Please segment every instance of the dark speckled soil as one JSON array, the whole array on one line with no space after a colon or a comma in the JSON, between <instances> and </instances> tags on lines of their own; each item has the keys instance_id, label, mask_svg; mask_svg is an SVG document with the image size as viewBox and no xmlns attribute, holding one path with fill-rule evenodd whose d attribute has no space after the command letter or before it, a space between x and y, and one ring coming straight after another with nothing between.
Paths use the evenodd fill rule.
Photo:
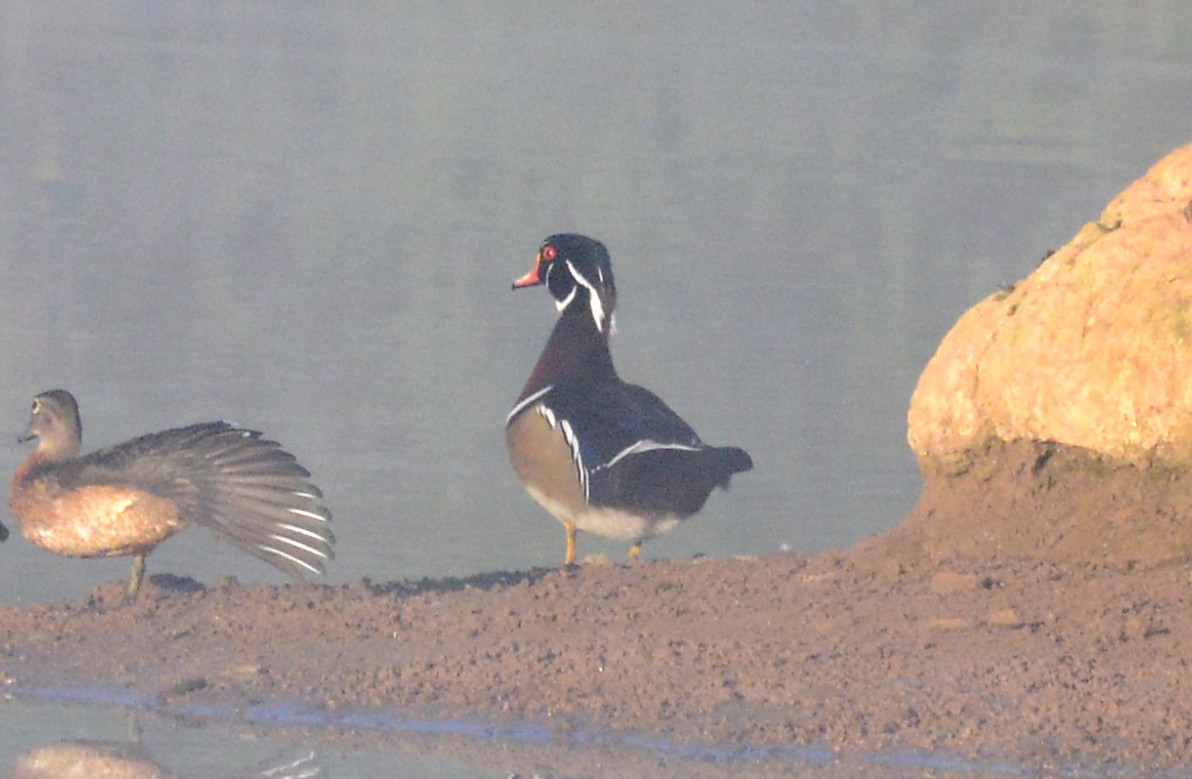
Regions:
<instances>
[{"instance_id":1,"label":"dark speckled soil","mask_svg":"<svg viewBox=\"0 0 1192 779\"><path fill-rule=\"evenodd\" d=\"M407 715L503 724L532 723L554 732L636 733L689 745L815 745L847 754L924 749L970 758L1036 767L1083 761L1142 770L1192 765L1192 570L1155 541L1150 556L1082 553L1029 554L1026 545L992 544L987 556L973 551L975 517L962 515L963 505L983 505L1000 537L1038 536L1110 483L1112 506L1133 505L1132 534L1149 511L1159 523L1172 521L1169 498L1147 497L1156 480L1144 474L1108 476L1104 467L1065 469L1065 506L1039 499L1037 449L1000 451L1004 467L951 482L945 496L925 491L925 500L898 530L843 552L601 565L418 583L288 587L244 586L228 579L206 587L157 575L134 605L121 604L122 582L112 582L75 603L0 610L0 674L16 695L59 686L128 689L148 707L243 707L255 703L298 703L328 715L399 710ZM1070 461L1063 451L1047 456L1052 469Z\"/></svg>"}]
</instances>

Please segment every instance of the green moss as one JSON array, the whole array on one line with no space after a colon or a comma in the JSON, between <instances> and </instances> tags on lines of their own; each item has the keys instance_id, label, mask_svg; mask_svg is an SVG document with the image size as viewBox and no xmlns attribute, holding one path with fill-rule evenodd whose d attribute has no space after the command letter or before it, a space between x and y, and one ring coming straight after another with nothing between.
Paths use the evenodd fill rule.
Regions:
<instances>
[{"instance_id":1,"label":"green moss","mask_svg":"<svg viewBox=\"0 0 1192 779\"><path fill-rule=\"evenodd\" d=\"M1187 302L1181 299L1161 298L1153 303L1148 312L1148 318L1156 339L1169 340L1179 344L1185 343L1192 331L1190 327Z\"/></svg>"}]
</instances>

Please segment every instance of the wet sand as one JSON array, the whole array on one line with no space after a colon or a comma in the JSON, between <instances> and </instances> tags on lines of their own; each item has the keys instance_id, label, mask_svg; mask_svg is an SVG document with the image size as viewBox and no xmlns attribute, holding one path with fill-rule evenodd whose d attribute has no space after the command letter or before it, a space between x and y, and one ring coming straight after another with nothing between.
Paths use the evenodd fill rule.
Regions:
<instances>
[{"instance_id":1,"label":"wet sand","mask_svg":"<svg viewBox=\"0 0 1192 779\"><path fill-rule=\"evenodd\" d=\"M925 546L925 527L969 528L939 501L919 507L900 529L842 552L776 554L752 558L645 561L628 566L591 562L570 569L484 575L465 580L278 587L241 585L231 578L207 586L161 574L151 577L137 603L122 604L124 582L114 581L71 603L0 609L0 673L12 693L31 696L50 688L126 690L140 705L165 710L242 712L258 704L296 705L333 723L376 722L360 737L385 742L385 716L458 720L507 728L529 724L543 733L616 743L620 738L735 752L806 746L845 756L923 750L977 761L1033 767L1085 764L1141 770L1189 766L1192 743L1192 570L1177 559L1152 564L1106 556L1027 555L998 545L985 555L940 552L939 533ZM996 520L1008 538L1060 524L1039 507ZM1021 483L1010 467L1005 478L978 476L972 490ZM1106 482L1104 470L1089 469L1081 499Z\"/></svg>"}]
</instances>

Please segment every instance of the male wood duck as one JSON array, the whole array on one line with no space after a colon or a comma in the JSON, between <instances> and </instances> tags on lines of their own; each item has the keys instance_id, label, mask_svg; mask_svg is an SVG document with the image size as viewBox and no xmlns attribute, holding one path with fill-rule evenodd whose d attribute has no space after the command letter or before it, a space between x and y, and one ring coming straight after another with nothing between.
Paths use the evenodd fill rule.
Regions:
<instances>
[{"instance_id":1,"label":"male wood duck","mask_svg":"<svg viewBox=\"0 0 1192 779\"><path fill-rule=\"evenodd\" d=\"M629 559L637 558L643 541L659 536L701 509L715 486L727 489L732 475L752 468L751 456L738 447L713 447L703 443L693 429L652 392L619 379L608 348L617 296L609 255L603 243L581 235L561 234L548 237L539 250L533 269L513 283L514 289L546 285L561 312L547 343L506 422L506 443L514 469L529 495L565 526L566 538L565 566L575 561L577 530L632 543Z\"/></svg>"},{"instance_id":2,"label":"male wood duck","mask_svg":"<svg viewBox=\"0 0 1192 779\"><path fill-rule=\"evenodd\" d=\"M60 555L83 558L133 555L134 561L127 596L130 600L137 595L145 572L145 556L162 541L191 523L201 525L296 578L303 573L322 574L334 540L320 490L308 481L310 474L286 451L257 432L224 421L204 423L150 434L79 457L82 428L76 399L63 389L42 393L33 399L31 423L20 442L38 439L37 447L16 470L11 481L10 507L17 526L31 542Z\"/></svg>"}]
</instances>

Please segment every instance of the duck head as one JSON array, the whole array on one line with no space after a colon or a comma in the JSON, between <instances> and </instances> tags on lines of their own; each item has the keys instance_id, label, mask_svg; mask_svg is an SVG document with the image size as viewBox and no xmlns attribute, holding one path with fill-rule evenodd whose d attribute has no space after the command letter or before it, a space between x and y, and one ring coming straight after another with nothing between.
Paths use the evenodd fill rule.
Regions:
<instances>
[{"instance_id":1,"label":"duck head","mask_svg":"<svg viewBox=\"0 0 1192 779\"><path fill-rule=\"evenodd\" d=\"M561 313L584 309L589 311L597 330L606 335L613 330L616 289L608 250L601 242L579 234L557 234L546 238L538 251L534 265L528 273L513 282L513 289L546 285Z\"/></svg>"}]
</instances>

